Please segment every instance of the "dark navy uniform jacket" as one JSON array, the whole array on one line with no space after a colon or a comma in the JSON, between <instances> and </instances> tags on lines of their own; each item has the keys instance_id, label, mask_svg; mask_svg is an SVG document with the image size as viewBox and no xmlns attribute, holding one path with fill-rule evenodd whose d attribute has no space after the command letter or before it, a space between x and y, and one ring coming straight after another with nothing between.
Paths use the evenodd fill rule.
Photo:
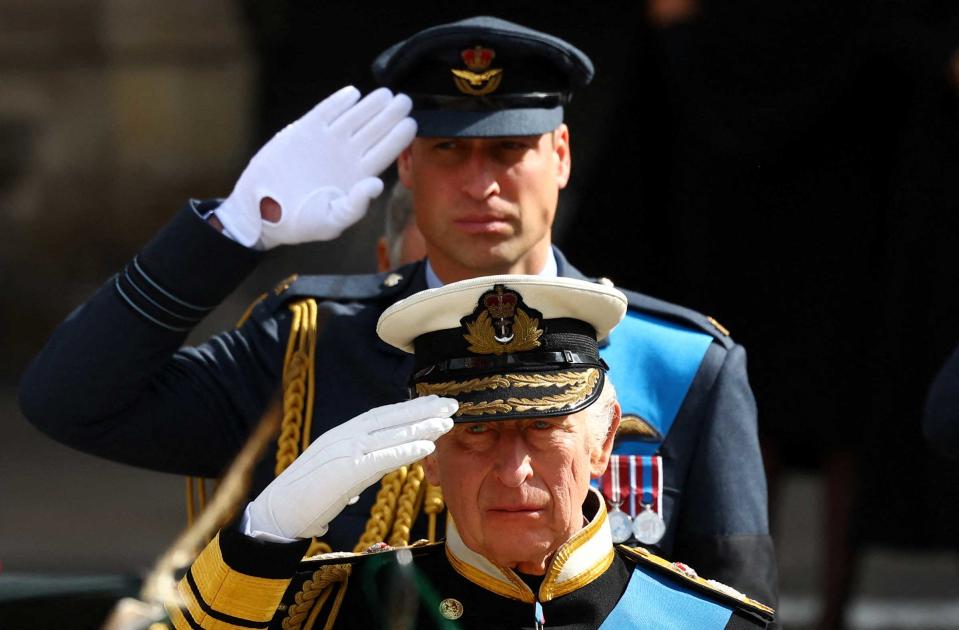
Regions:
<instances>
[{"instance_id":1,"label":"dark navy uniform jacket","mask_svg":"<svg viewBox=\"0 0 959 630\"><path fill-rule=\"evenodd\" d=\"M23 377L19 394L24 415L45 433L70 446L120 462L178 474L217 477L240 448L281 382L291 316L285 302L308 295L317 297L320 305L312 437L373 407L406 399L412 358L381 341L374 332L377 319L390 304L427 287L422 261L397 270L402 280L381 275L305 277L263 299L243 326L216 336L198 347L181 347L188 332L253 270L261 255L217 233L198 216L209 206L193 201L123 269L59 326ZM663 459L663 516L667 525L665 537L652 550L696 566L703 575L720 580L758 600L776 605L776 567L767 521L766 487L757 438L755 404L747 381L745 351L697 313L629 291L629 315L603 350L625 413L636 413L656 426L666 438L655 447ZM348 508L334 523L326 539L336 549L351 549L363 529L375 491L369 489L357 504ZM257 493L272 478L272 456L260 468L252 492ZM561 276L583 278L557 251L558 272Z\"/></svg>"}]
</instances>

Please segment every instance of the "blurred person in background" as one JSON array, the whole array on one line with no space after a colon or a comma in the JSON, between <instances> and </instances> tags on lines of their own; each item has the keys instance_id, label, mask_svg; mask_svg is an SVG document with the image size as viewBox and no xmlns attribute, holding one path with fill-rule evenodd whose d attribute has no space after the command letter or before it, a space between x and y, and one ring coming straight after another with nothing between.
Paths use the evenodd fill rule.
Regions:
<instances>
[{"instance_id":1,"label":"blurred person in background","mask_svg":"<svg viewBox=\"0 0 959 630\"><path fill-rule=\"evenodd\" d=\"M378 238L376 246L377 272L385 272L426 257L426 243L415 222L410 191L400 182L396 182L390 192L385 211L384 234Z\"/></svg>"}]
</instances>

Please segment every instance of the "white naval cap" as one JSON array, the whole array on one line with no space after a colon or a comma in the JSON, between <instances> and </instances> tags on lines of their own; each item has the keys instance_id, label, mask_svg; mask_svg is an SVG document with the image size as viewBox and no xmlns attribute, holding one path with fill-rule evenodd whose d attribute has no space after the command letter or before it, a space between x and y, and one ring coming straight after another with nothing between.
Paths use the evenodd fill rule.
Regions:
<instances>
[{"instance_id":1,"label":"white naval cap","mask_svg":"<svg viewBox=\"0 0 959 630\"><path fill-rule=\"evenodd\" d=\"M597 399L608 367L599 355L598 344L624 317L628 301L624 294L611 287L582 280L524 275L501 275L475 278L420 292L389 307L380 317L376 331L385 342L416 356L410 392L415 396L434 394L456 397L461 403L456 419L468 421L563 415L585 408Z\"/></svg>"}]
</instances>

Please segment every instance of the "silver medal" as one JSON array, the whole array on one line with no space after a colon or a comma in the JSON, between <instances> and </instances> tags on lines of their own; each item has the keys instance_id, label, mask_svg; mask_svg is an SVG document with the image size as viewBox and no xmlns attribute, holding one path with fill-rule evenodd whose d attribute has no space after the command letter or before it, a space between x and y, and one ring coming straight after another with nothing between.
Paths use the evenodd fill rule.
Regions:
<instances>
[{"instance_id":1,"label":"silver medal","mask_svg":"<svg viewBox=\"0 0 959 630\"><path fill-rule=\"evenodd\" d=\"M661 516L652 509L649 505L644 505L642 511L634 519L632 525L632 532L638 542L643 544L650 545L658 543L664 536L666 528L665 523Z\"/></svg>"},{"instance_id":2,"label":"silver medal","mask_svg":"<svg viewBox=\"0 0 959 630\"><path fill-rule=\"evenodd\" d=\"M612 539L614 543L622 543L628 540L633 532L633 525L632 520L629 515L621 511L618 506L614 505L608 516Z\"/></svg>"},{"instance_id":3,"label":"silver medal","mask_svg":"<svg viewBox=\"0 0 959 630\"><path fill-rule=\"evenodd\" d=\"M611 509L608 514L608 521L610 526L612 541L618 544L626 541L632 536L632 518L627 514L620 510L620 506L623 502L621 495L619 473L618 456L613 456L609 467L610 475L610 488L611 494L610 498Z\"/></svg>"}]
</instances>

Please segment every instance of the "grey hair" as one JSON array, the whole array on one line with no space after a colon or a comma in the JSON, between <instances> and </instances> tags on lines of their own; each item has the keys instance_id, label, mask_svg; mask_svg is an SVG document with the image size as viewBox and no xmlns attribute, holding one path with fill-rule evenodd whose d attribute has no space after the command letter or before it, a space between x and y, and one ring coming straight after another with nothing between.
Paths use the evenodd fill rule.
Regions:
<instances>
[{"instance_id":1,"label":"grey hair","mask_svg":"<svg viewBox=\"0 0 959 630\"><path fill-rule=\"evenodd\" d=\"M411 192L403 185L401 181L397 181L391 190L386 207L385 218L385 236L387 243L389 260L392 267L399 266L403 243L403 233L413 218L413 205Z\"/></svg>"},{"instance_id":2,"label":"grey hair","mask_svg":"<svg viewBox=\"0 0 959 630\"><path fill-rule=\"evenodd\" d=\"M590 435L592 448L600 449L608 436L615 416L615 406L617 402L616 391L611 380L607 374L602 389L598 398L591 406L586 409L588 430Z\"/></svg>"}]
</instances>

